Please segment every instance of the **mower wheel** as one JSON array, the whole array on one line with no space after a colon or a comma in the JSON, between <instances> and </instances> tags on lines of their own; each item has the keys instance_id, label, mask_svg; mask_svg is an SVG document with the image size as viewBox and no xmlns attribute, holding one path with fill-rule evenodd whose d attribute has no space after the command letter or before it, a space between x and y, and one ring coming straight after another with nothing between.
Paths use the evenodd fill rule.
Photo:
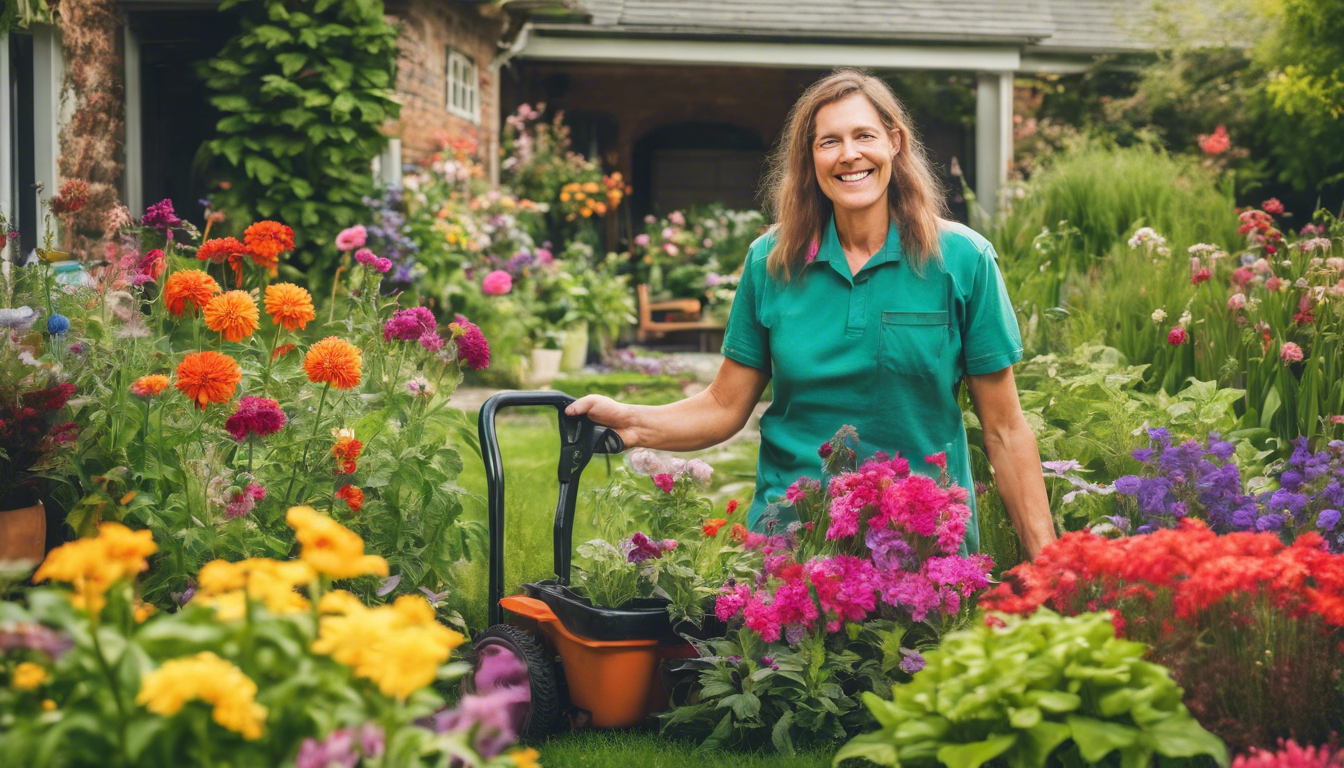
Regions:
<instances>
[{"instance_id":1,"label":"mower wheel","mask_svg":"<svg viewBox=\"0 0 1344 768\"><path fill-rule=\"evenodd\" d=\"M534 634L509 624L497 624L487 629L474 641L475 659L472 672L463 682L467 692L485 695L505 690L513 691L513 695L503 694L502 698L508 699L515 729L520 739L531 742L542 740L559 730L562 707L559 674L553 652Z\"/></svg>"}]
</instances>

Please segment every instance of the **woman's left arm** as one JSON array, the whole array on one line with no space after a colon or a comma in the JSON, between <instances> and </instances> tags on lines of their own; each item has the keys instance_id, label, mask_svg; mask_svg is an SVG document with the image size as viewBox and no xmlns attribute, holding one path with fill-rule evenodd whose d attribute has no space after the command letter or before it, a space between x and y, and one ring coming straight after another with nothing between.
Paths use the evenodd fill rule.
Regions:
<instances>
[{"instance_id":1,"label":"woman's left arm","mask_svg":"<svg viewBox=\"0 0 1344 768\"><path fill-rule=\"evenodd\" d=\"M996 485L1005 507L1029 558L1034 559L1044 547L1057 538L1044 483L1038 447L1034 436L1022 413L1012 367L989 373L966 376L970 397L983 429L985 449L994 472Z\"/></svg>"}]
</instances>

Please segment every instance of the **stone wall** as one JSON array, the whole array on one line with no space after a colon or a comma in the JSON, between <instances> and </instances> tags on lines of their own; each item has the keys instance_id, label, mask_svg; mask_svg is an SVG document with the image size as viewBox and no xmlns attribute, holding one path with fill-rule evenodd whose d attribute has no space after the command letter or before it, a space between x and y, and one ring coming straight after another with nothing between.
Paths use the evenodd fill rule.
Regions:
<instances>
[{"instance_id":1,"label":"stone wall","mask_svg":"<svg viewBox=\"0 0 1344 768\"><path fill-rule=\"evenodd\" d=\"M388 4L388 14L400 27L396 90L402 104L400 119L384 127L385 133L402 138L403 161L412 162L425 159L440 148L444 140L450 138L470 138L479 144L482 158L492 157L498 146L500 118L490 63L498 53L498 43L503 32L504 19L487 17L475 6L437 0L405 0ZM476 64L478 70L481 120L479 124L449 113L447 106L447 52L449 47L470 57Z\"/></svg>"}]
</instances>

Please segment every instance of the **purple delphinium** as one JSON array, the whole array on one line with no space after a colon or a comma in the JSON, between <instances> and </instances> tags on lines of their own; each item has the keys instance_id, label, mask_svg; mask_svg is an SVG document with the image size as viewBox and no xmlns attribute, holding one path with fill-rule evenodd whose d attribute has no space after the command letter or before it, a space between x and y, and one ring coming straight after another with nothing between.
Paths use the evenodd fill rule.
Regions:
<instances>
[{"instance_id":1,"label":"purple delphinium","mask_svg":"<svg viewBox=\"0 0 1344 768\"><path fill-rule=\"evenodd\" d=\"M1188 512L1207 520L1215 532L1276 532L1288 542L1306 530L1317 530L1326 540L1331 552L1344 552L1344 526L1339 525L1339 509L1344 506L1344 445L1333 441L1322 451L1312 452L1305 437L1294 439L1292 453L1277 475L1278 486L1252 496L1244 491L1239 467L1234 463L1234 447L1214 432L1203 446L1192 440L1174 446L1165 430L1148 430L1152 445L1132 454L1148 467L1145 475L1126 475L1115 481L1116 493L1132 499L1141 516L1137 534L1173 526Z\"/></svg>"}]
</instances>

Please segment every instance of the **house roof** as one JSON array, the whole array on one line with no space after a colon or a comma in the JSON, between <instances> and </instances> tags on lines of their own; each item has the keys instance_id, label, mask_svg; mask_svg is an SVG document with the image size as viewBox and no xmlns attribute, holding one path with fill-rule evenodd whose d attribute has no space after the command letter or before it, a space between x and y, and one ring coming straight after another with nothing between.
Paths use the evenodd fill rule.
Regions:
<instances>
[{"instance_id":1,"label":"house roof","mask_svg":"<svg viewBox=\"0 0 1344 768\"><path fill-rule=\"evenodd\" d=\"M600 0L574 0L583 15L539 26L543 32L599 33L620 36L677 36L830 40L932 42L961 42L1028 45L1043 52L1094 53L1149 49L1121 13L1134 5L1128 0L864 0Z\"/></svg>"}]
</instances>

